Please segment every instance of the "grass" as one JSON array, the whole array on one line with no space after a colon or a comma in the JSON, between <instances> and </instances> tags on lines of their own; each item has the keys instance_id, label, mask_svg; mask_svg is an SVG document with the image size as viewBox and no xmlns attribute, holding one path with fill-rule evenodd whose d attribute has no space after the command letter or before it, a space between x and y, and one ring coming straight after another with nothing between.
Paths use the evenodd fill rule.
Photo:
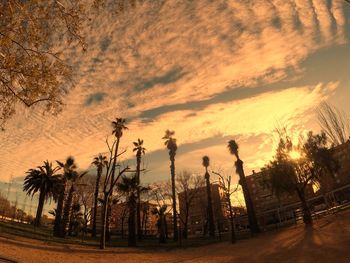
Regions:
<instances>
[{"instance_id":1,"label":"grass","mask_svg":"<svg viewBox=\"0 0 350 263\"><path fill-rule=\"evenodd\" d=\"M89 234L83 238L82 236L74 237L67 236L66 238L62 238L54 237L52 233L52 228L48 227L34 227L28 224L16 222L8 222L0 221L0 236L7 238L15 236L34 239L47 242L52 242L68 244L75 244L99 247L99 238L92 238ZM195 238L183 239L181 241L175 242L170 239L164 244L160 244L156 237L146 237L140 241L137 242L138 247L143 248L160 248L169 249L181 247L197 247L230 240L227 233L220 238L213 239L200 237ZM111 247L127 247L127 239L122 239L119 237L112 236L111 240L106 242L106 246ZM246 238L246 234L244 234L241 239Z\"/></svg>"}]
</instances>

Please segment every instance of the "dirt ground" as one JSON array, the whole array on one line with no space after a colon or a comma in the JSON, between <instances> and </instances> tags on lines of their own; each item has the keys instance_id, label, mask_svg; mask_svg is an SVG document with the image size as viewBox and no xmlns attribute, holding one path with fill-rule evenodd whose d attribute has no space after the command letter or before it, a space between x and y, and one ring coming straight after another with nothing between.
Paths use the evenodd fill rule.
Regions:
<instances>
[{"instance_id":1,"label":"dirt ground","mask_svg":"<svg viewBox=\"0 0 350 263\"><path fill-rule=\"evenodd\" d=\"M242 240L235 244L222 243L195 248L164 250L149 249L109 248L103 251L93 248L76 245L53 244L35 240L17 237L10 239L0 237L0 256L14 259L20 262L62 262L66 263L71 262L120 262L124 263L129 262L189 262L193 263L220 262L277 262L317 263L322 262L350 262L350 210L329 216L315 222L313 227L309 228L300 225L277 231L262 234L257 237L247 240Z\"/></svg>"}]
</instances>

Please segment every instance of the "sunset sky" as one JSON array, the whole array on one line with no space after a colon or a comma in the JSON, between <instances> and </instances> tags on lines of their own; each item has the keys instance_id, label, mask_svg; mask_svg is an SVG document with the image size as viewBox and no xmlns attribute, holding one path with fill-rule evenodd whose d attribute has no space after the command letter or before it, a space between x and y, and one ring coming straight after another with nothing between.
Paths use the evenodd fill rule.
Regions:
<instances>
[{"instance_id":1,"label":"sunset sky","mask_svg":"<svg viewBox=\"0 0 350 263\"><path fill-rule=\"evenodd\" d=\"M128 150L123 159L125 164L134 165L132 142L142 137L146 148L145 165L148 171L143 178L145 183L170 179L168 154L161 139L166 129L174 130L179 147L176 159L177 172L185 169L202 174L201 159L204 154L211 158L212 169L221 169L231 173L234 159L227 150L227 140L234 139L239 143L241 157L245 164L246 175L254 169L258 171L272 157L275 143L272 133L277 121L285 124L296 132L305 129L319 131L314 109L325 99L350 114L350 5L342 0L283 0L259 1L255 0L215 1L173 1L147 1L142 5L117 16L112 12L102 11L95 20L92 27L86 30L88 49L84 54L79 48L68 49L65 56L76 72L76 85L65 98L66 106L58 116L42 115L40 107L29 109L18 108L18 113L8 124L5 132L0 133L0 180L8 181L10 176L23 177L28 169L39 165L45 160L63 160L69 155L74 156L81 169L88 169L93 157L106 151L105 138L111 135L111 121L116 117L127 117L129 129L122 138L121 147Z\"/></svg>"}]
</instances>

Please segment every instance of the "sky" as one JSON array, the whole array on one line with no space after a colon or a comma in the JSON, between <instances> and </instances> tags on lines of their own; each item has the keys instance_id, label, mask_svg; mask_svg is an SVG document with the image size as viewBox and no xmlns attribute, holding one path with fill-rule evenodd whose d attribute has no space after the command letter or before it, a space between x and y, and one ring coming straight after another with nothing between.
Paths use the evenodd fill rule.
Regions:
<instances>
[{"instance_id":1,"label":"sky","mask_svg":"<svg viewBox=\"0 0 350 263\"><path fill-rule=\"evenodd\" d=\"M66 49L64 57L73 67L75 74L75 85L65 99L65 106L58 116L43 115L40 105L27 110L19 105L16 116L9 121L5 131L0 133L0 181L8 182L12 176L17 179L19 190L26 171L41 164L45 160L63 160L70 155L74 156L80 169L87 171L94 156L107 151L105 140L111 136L111 121L117 117L127 118L128 129L122 137L121 148L127 150L122 159L124 164L135 165L132 141L142 138L147 151L143 162L147 171L142 180L146 183L168 180L170 176L169 167L169 157L162 138L166 129L174 130L178 145L176 160L177 173L186 170L202 174L201 157L207 154L210 158L212 170L221 170L227 173L234 173L234 159L227 150L227 141L234 138L238 143L246 174L250 174L252 170L258 171L272 158L276 144L276 138L273 133L277 123L282 123L296 133L305 130L319 131L315 110L321 101L328 101L350 114L350 73L350 5L342 0L248 0L226 1L221 0L173 1L158 0L145 2L118 15L110 11L116 9L111 0L106 9L101 11L85 31L88 48L84 53L79 47ZM6 193L6 184L1 183L0 190Z\"/></svg>"}]
</instances>

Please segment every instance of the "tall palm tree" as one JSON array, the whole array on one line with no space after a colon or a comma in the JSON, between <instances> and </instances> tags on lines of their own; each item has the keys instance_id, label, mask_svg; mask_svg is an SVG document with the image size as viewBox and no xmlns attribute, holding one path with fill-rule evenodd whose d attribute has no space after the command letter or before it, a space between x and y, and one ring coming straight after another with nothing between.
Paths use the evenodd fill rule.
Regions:
<instances>
[{"instance_id":1,"label":"tall palm tree","mask_svg":"<svg viewBox=\"0 0 350 263\"><path fill-rule=\"evenodd\" d=\"M137 191L137 205L136 209L137 225L137 235L140 240L142 237L141 218L141 211L140 213L141 207L140 188L140 179L141 161L142 155L144 155L146 150L147 149L143 147L143 140L139 139L138 138L137 142L133 142L134 146L134 147L133 151L136 152L136 164L137 162L136 171Z\"/></svg>"},{"instance_id":2,"label":"tall palm tree","mask_svg":"<svg viewBox=\"0 0 350 263\"><path fill-rule=\"evenodd\" d=\"M177 148L176 139L174 138L173 137L175 133L174 131L166 130L165 135L162 139L166 140L165 141L165 145L169 151L169 155L171 164L170 166L171 178L172 187L173 211L173 237L174 241L178 241L178 232L177 221L176 200L175 179L175 159Z\"/></svg>"},{"instance_id":3,"label":"tall palm tree","mask_svg":"<svg viewBox=\"0 0 350 263\"><path fill-rule=\"evenodd\" d=\"M113 198L113 189L112 185L114 181L115 177L116 165L117 163L119 146L121 137L123 136L123 131L128 129L126 125L126 119L122 118L116 118L115 121L112 121L112 134L114 134L116 138L115 150L113 159L113 163L111 169L111 177L110 186L112 189L110 196ZM110 238L110 232L109 228L110 222L111 208L110 204L108 204L107 211L106 233L106 239L109 240Z\"/></svg>"},{"instance_id":4,"label":"tall palm tree","mask_svg":"<svg viewBox=\"0 0 350 263\"><path fill-rule=\"evenodd\" d=\"M43 208L45 201L52 198L56 198L58 192L57 187L58 189L61 183L61 179L60 176L54 174L59 170L59 167L53 167L49 161L45 161L43 165L36 168L38 169L30 169L27 173L27 175L24 180L23 191L27 192L27 194L32 196L39 191L39 201L37 209L36 216L34 223L35 226L39 226L40 224Z\"/></svg>"},{"instance_id":5,"label":"tall palm tree","mask_svg":"<svg viewBox=\"0 0 350 263\"><path fill-rule=\"evenodd\" d=\"M113 126L112 134L114 134L116 138L116 143L114 156L112 168L112 178L111 182L113 182L114 181L116 164L117 162L118 152L120 140L123 135L123 131L128 129L125 124L126 124L126 119L122 118L116 118L116 120L114 121L112 121L112 128Z\"/></svg>"},{"instance_id":6,"label":"tall palm tree","mask_svg":"<svg viewBox=\"0 0 350 263\"><path fill-rule=\"evenodd\" d=\"M131 177L122 176L122 182L118 183L118 189L127 196L127 203L129 208L128 227L128 246L136 246L136 223L135 216L137 193L137 189L139 188L137 182L137 176L135 175Z\"/></svg>"},{"instance_id":7,"label":"tall palm tree","mask_svg":"<svg viewBox=\"0 0 350 263\"><path fill-rule=\"evenodd\" d=\"M60 192L57 203L55 220L54 223L54 235L57 236L63 237L64 235L62 227L62 219L64 203L66 197L67 183L73 176L74 172L75 172L76 166L74 158L71 156L67 157L65 164L59 161L56 161L59 166L63 169L62 180L62 182Z\"/></svg>"},{"instance_id":8,"label":"tall palm tree","mask_svg":"<svg viewBox=\"0 0 350 263\"><path fill-rule=\"evenodd\" d=\"M96 166L97 170L97 174L96 181L94 197L93 219L92 233L92 237L96 237L96 223L97 213L98 199L99 189L102 172L104 167L106 167L108 163L107 158L108 157L101 155L103 154L99 154L98 157L95 157L92 163L92 165Z\"/></svg>"},{"instance_id":9,"label":"tall palm tree","mask_svg":"<svg viewBox=\"0 0 350 263\"><path fill-rule=\"evenodd\" d=\"M207 198L207 206L208 218L209 230L209 234L211 237L215 237L215 230L214 219L212 203L211 187L210 180L210 175L208 171L208 168L210 164L210 160L208 156L204 156L202 159L202 164L205 168L205 178L206 182Z\"/></svg>"},{"instance_id":10,"label":"tall palm tree","mask_svg":"<svg viewBox=\"0 0 350 263\"><path fill-rule=\"evenodd\" d=\"M247 184L243 168L243 161L240 159L238 149L239 147L235 140L230 140L228 143L228 148L231 154L235 156L236 158L235 166L236 168L236 172L239 176L239 182L242 187L243 192L247 210L250 229L251 233L259 233L260 231L257 221L255 211Z\"/></svg>"}]
</instances>

